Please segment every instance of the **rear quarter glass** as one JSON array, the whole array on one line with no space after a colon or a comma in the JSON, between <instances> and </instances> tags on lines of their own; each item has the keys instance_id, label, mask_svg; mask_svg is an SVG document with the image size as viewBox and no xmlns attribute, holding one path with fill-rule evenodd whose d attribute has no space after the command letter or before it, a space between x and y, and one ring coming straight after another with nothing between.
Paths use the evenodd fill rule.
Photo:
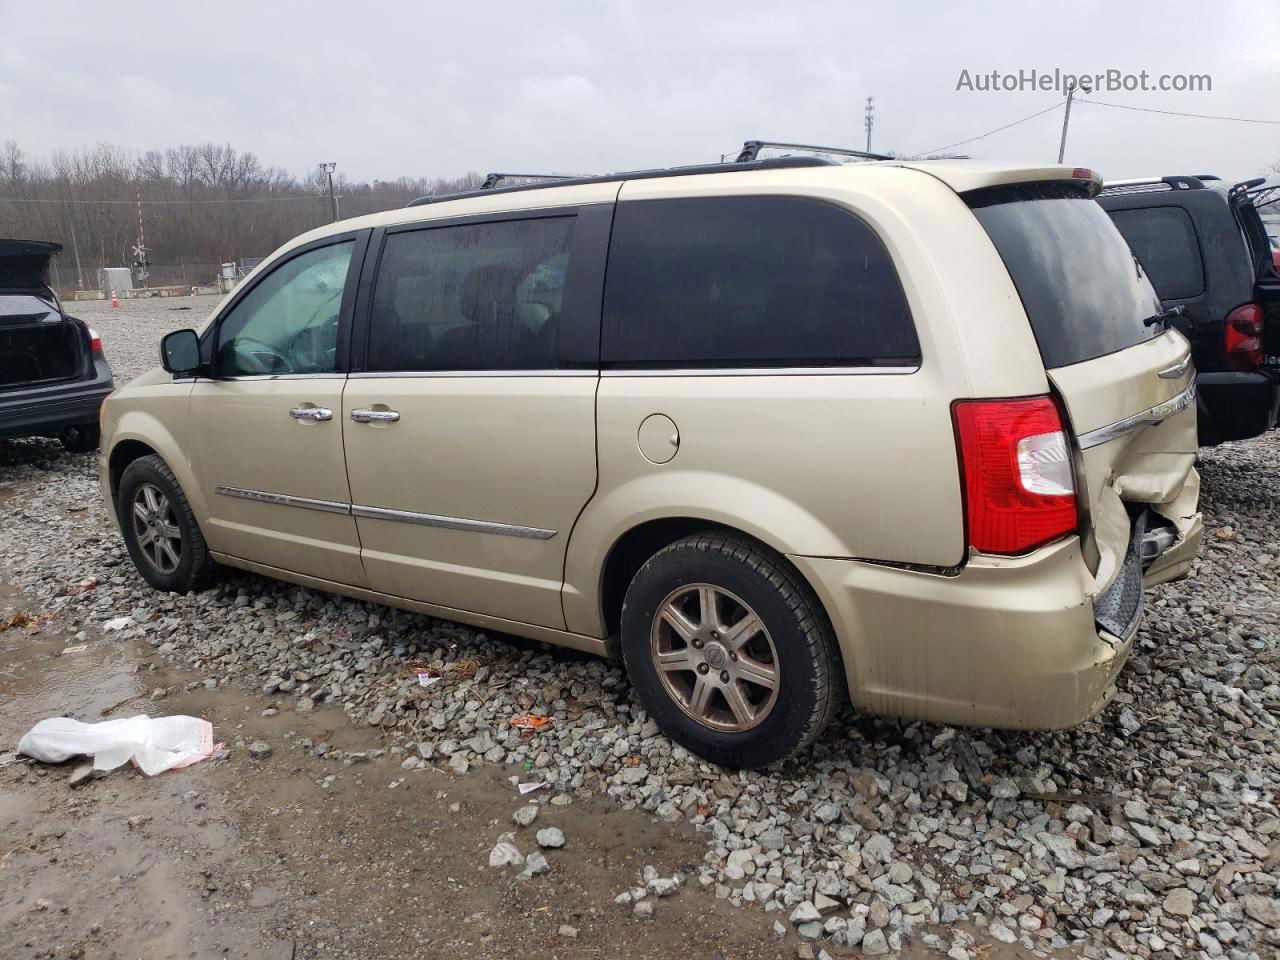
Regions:
<instances>
[{"instance_id":1,"label":"rear quarter glass","mask_svg":"<svg viewBox=\"0 0 1280 960\"><path fill-rule=\"evenodd\" d=\"M919 343L897 270L883 242L864 221L835 205L799 197L743 196L640 200L619 203L613 224L604 301L603 361L614 366L649 367L915 365L921 356Z\"/></svg>"},{"instance_id":2,"label":"rear quarter glass","mask_svg":"<svg viewBox=\"0 0 1280 960\"><path fill-rule=\"evenodd\" d=\"M1082 191L1068 186L1039 185L995 188L968 193L965 198L1000 254L1019 294L1047 369L1062 367L1114 353L1152 338L1161 332L1160 325L1147 326L1143 321L1161 312L1161 303L1144 269L1104 210Z\"/></svg>"}]
</instances>

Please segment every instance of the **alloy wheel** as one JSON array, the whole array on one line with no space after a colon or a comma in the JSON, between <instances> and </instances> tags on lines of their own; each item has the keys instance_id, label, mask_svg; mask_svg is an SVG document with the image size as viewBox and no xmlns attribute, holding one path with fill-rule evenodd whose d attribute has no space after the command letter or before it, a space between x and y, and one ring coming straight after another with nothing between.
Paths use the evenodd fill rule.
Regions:
<instances>
[{"instance_id":1,"label":"alloy wheel","mask_svg":"<svg viewBox=\"0 0 1280 960\"><path fill-rule=\"evenodd\" d=\"M709 583L687 584L671 592L660 605L652 621L650 647L652 659L666 692L685 713L706 727L725 732L745 732L762 722L776 703L780 682L780 667L774 643L758 614L733 593Z\"/></svg>"},{"instance_id":2,"label":"alloy wheel","mask_svg":"<svg viewBox=\"0 0 1280 960\"><path fill-rule=\"evenodd\" d=\"M132 523L137 543L145 559L158 572L166 575L174 573L180 564L182 553L182 538L170 499L160 488L150 483L142 483L134 493L132 505Z\"/></svg>"}]
</instances>

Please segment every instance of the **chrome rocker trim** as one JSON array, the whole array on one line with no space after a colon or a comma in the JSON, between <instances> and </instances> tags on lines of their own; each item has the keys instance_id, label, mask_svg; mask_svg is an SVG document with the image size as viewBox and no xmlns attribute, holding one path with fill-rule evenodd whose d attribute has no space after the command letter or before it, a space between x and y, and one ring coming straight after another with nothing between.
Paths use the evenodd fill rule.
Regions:
<instances>
[{"instance_id":1,"label":"chrome rocker trim","mask_svg":"<svg viewBox=\"0 0 1280 960\"><path fill-rule=\"evenodd\" d=\"M214 487L217 494L259 502L388 521L410 523L439 528L516 537L525 539L544 540L553 538L558 531L530 526L443 516L384 508L356 505L340 502L294 496L249 489L221 485Z\"/></svg>"}]
</instances>

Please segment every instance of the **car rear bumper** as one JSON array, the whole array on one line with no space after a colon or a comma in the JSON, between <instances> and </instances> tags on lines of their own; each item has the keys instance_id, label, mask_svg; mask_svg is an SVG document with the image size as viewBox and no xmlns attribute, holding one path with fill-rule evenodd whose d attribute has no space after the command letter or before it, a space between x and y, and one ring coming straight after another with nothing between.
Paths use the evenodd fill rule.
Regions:
<instances>
[{"instance_id":1,"label":"car rear bumper","mask_svg":"<svg viewBox=\"0 0 1280 960\"><path fill-rule=\"evenodd\" d=\"M851 560L801 557L791 558L815 588L831 616L842 651L852 702L868 712L954 724L1021 729L1061 729L1083 722L1104 706L1129 653L1141 611L1127 619L1126 636L1117 636L1098 626L1092 578L1083 560L1078 539L1072 537L1018 558L975 557L953 576Z\"/></svg>"},{"instance_id":2,"label":"car rear bumper","mask_svg":"<svg viewBox=\"0 0 1280 960\"><path fill-rule=\"evenodd\" d=\"M1251 372L1205 372L1197 374L1199 434L1199 441L1202 446L1255 437L1276 426L1280 411L1280 381L1263 373Z\"/></svg>"},{"instance_id":3,"label":"car rear bumper","mask_svg":"<svg viewBox=\"0 0 1280 960\"><path fill-rule=\"evenodd\" d=\"M102 402L112 390L112 381L109 373L105 379L97 378L91 381L81 381L56 388L25 392L19 391L0 396L0 438L48 435L67 427L97 422Z\"/></svg>"}]
</instances>

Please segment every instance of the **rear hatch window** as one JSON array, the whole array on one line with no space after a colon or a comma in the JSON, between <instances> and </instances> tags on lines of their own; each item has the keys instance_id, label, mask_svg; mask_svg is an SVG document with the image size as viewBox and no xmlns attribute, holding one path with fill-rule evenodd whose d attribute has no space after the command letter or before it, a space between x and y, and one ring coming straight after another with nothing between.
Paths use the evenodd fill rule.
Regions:
<instances>
[{"instance_id":1,"label":"rear hatch window","mask_svg":"<svg viewBox=\"0 0 1280 960\"><path fill-rule=\"evenodd\" d=\"M1024 305L1046 369L1063 367L1115 353L1152 338L1161 332L1160 324L1146 325L1143 321L1161 312L1161 305L1142 267L1104 210L1080 189L1064 185L1023 185L974 191L964 196L999 252Z\"/></svg>"}]
</instances>

